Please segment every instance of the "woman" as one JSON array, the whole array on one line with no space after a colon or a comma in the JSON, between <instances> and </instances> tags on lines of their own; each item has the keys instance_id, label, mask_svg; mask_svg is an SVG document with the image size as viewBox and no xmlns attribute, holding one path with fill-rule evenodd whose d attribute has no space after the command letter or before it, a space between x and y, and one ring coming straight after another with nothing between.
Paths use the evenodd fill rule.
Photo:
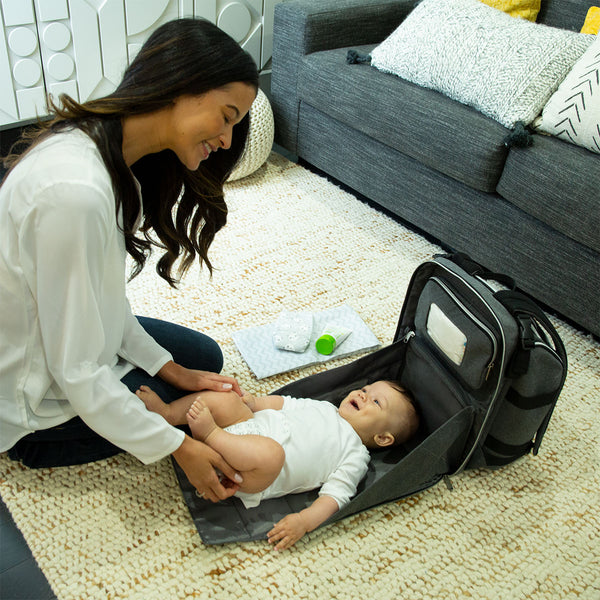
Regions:
<instances>
[{"instance_id":1,"label":"woman","mask_svg":"<svg viewBox=\"0 0 600 600\"><path fill-rule=\"evenodd\" d=\"M238 486L231 481L219 481L215 468L232 480L240 478L217 453L147 410L134 393L141 384L152 385L172 400L187 391L240 389L235 379L217 374L223 368L220 347L208 337L173 324L133 316L125 295L126 253L133 259L133 277L140 272L152 247L163 250L156 272L173 287L197 257L211 271L207 250L227 218L222 186L241 154L248 130L248 112L258 90L257 66L235 41L207 20L181 19L164 24L149 37L113 95L81 104L62 96L62 107L54 107L54 118L28 139L25 153L7 158L10 169L0 188L0 450L31 467L59 466L99 460L125 449L147 464L172 454L199 492L214 502L232 495Z\"/></svg>"}]
</instances>

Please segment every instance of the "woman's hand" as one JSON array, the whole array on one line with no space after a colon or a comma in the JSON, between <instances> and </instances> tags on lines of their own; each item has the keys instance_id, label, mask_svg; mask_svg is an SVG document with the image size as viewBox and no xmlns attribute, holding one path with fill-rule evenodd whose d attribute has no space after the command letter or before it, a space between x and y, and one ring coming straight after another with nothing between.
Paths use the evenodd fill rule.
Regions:
<instances>
[{"instance_id":1,"label":"woman's hand","mask_svg":"<svg viewBox=\"0 0 600 600\"><path fill-rule=\"evenodd\" d=\"M200 391L204 390L223 391L227 391L232 390L242 397L242 391L236 379L234 378L207 371L188 369L172 361L168 361L157 373L163 380L177 388L188 391Z\"/></svg>"},{"instance_id":2,"label":"woman's hand","mask_svg":"<svg viewBox=\"0 0 600 600\"><path fill-rule=\"evenodd\" d=\"M182 444L172 455L186 474L190 482L202 497L213 502L223 500L233 495L239 488L242 478L218 453L205 444L186 435ZM215 470L219 470L227 479L221 482Z\"/></svg>"}]
</instances>

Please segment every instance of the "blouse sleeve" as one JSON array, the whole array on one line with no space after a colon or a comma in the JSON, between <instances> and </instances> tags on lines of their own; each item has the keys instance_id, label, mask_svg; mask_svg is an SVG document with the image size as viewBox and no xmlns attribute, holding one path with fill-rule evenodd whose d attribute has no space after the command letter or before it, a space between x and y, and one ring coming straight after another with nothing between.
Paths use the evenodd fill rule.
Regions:
<instances>
[{"instance_id":1,"label":"blouse sleeve","mask_svg":"<svg viewBox=\"0 0 600 600\"><path fill-rule=\"evenodd\" d=\"M24 273L36 302L44 352L50 372L79 416L98 434L147 463L160 459L178 448L183 440L183 432L171 426L160 416L146 410L142 402L123 385L109 367L106 355L106 337L105 324L111 315L102 314L101 294L110 294L112 290L107 289L105 255L110 249L116 226L105 191L84 182L57 185L44 189L23 222L20 238L20 251ZM123 302L119 286L114 285L115 302Z\"/></svg>"},{"instance_id":2,"label":"blouse sleeve","mask_svg":"<svg viewBox=\"0 0 600 600\"><path fill-rule=\"evenodd\" d=\"M125 324L123 337L119 355L132 364L143 369L148 373L153 376L159 371L161 367L173 358L171 354L161 346L147 333L133 314L127 298L125 298Z\"/></svg>"}]
</instances>

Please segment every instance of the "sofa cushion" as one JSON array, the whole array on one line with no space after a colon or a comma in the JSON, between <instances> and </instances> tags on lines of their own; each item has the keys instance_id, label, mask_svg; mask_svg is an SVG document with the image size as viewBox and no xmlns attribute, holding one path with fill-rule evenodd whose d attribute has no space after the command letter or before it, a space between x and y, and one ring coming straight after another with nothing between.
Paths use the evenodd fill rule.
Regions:
<instances>
[{"instance_id":1,"label":"sofa cushion","mask_svg":"<svg viewBox=\"0 0 600 600\"><path fill-rule=\"evenodd\" d=\"M525 148L512 148L508 156L505 169L498 185L498 191L506 200L560 232L596 251L600 251L600 202L598 190L600 190L600 157L588 151L553 137L535 135L533 146Z\"/></svg>"},{"instance_id":2,"label":"sofa cushion","mask_svg":"<svg viewBox=\"0 0 600 600\"><path fill-rule=\"evenodd\" d=\"M454 99L474 107L511 129L520 121L529 124L539 113L550 96L592 41L586 35L539 25L522 19L516 19L477 0L422 0L393 33L372 52L372 64L377 68L397 75L420 85L437 90Z\"/></svg>"},{"instance_id":3,"label":"sofa cushion","mask_svg":"<svg viewBox=\"0 0 600 600\"><path fill-rule=\"evenodd\" d=\"M305 57L300 68L298 90L301 102L317 107L334 118L446 175L476 189L487 192L494 191L502 170L507 151L503 141L509 132L506 128L471 108L451 100L437 92L417 86L397 77L380 72L366 65L346 63L347 48L312 53ZM367 54L374 46L361 46L351 48ZM358 156L362 149L355 148Z\"/></svg>"}]
</instances>

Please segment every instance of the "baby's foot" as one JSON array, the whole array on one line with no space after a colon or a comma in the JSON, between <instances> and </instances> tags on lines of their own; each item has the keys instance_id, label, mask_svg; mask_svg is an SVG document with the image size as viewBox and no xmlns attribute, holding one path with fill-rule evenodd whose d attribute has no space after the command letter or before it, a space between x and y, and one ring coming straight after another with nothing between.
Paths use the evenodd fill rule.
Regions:
<instances>
[{"instance_id":1,"label":"baby's foot","mask_svg":"<svg viewBox=\"0 0 600 600\"><path fill-rule=\"evenodd\" d=\"M152 389L147 386L143 385L136 391L136 394L143 402L148 410L159 414L169 422L169 405L162 400Z\"/></svg>"},{"instance_id":2,"label":"baby's foot","mask_svg":"<svg viewBox=\"0 0 600 600\"><path fill-rule=\"evenodd\" d=\"M208 408L201 399L196 399L188 411L186 417L194 439L201 441L206 442L211 433L217 428L217 426Z\"/></svg>"}]
</instances>

